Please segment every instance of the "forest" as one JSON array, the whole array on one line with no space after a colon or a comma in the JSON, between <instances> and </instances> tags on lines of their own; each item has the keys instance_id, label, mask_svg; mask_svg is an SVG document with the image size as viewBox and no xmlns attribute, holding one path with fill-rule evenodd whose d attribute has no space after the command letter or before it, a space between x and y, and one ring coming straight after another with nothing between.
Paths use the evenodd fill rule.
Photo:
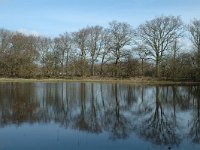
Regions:
<instances>
[{"instance_id":1,"label":"forest","mask_svg":"<svg viewBox=\"0 0 200 150\"><path fill-rule=\"evenodd\" d=\"M98 26L88 26L77 31L73 32L66 32L56 37L47 37L40 35L35 35L25 34L15 31L10 31L6 29L0 29L0 77L19 78L60 78L83 77L112 77L119 78L150 77L169 80L186 80L199 81L200 77L200 20L194 19L188 24L184 23L179 16L159 16L147 21L135 28L131 25L125 22L111 21L107 27Z\"/></svg>"}]
</instances>

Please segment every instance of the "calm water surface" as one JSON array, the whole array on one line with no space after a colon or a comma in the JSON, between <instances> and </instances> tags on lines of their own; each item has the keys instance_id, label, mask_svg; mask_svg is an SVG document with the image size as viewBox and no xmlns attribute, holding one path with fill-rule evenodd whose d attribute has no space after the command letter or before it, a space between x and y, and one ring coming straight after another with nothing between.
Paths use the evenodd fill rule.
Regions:
<instances>
[{"instance_id":1,"label":"calm water surface","mask_svg":"<svg viewBox=\"0 0 200 150\"><path fill-rule=\"evenodd\" d=\"M183 150L191 149L196 150L200 150L200 86L138 86L126 84L96 83L86 82L87 83L75 82L68 83L64 82L62 83L0 83L0 150L42 150L46 149L51 150L77 150L81 149L90 150L131 150L135 149L148 150L172 149Z\"/></svg>"}]
</instances>

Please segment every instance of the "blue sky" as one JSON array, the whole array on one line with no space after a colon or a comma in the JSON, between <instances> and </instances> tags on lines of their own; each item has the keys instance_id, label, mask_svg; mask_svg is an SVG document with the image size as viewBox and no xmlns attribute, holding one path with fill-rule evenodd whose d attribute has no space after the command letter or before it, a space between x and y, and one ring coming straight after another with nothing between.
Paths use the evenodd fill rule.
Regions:
<instances>
[{"instance_id":1,"label":"blue sky","mask_svg":"<svg viewBox=\"0 0 200 150\"><path fill-rule=\"evenodd\" d=\"M0 0L0 28L8 29L14 31L19 31L29 33L37 33L41 35L50 36L56 36L65 32L71 32L76 31L84 27L94 25L101 25L105 27L107 26L109 22L114 20L126 22L130 24L136 28L140 24L157 16L164 15L173 15L177 16L180 15L184 22L188 23L194 18L200 19L200 0Z\"/></svg>"}]
</instances>

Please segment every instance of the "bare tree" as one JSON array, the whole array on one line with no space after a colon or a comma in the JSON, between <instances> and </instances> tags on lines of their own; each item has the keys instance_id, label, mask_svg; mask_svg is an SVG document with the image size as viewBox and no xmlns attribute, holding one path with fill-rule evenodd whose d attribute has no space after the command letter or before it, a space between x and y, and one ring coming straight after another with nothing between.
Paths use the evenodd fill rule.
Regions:
<instances>
[{"instance_id":1,"label":"bare tree","mask_svg":"<svg viewBox=\"0 0 200 150\"><path fill-rule=\"evenodd\" d=\"M77 51L80 51L81 63L81 76L84 76L82 77L86 76L86 62L87 64L86 56L87 46L87 42L89 31L87 28L83 28L85 29L81 29L80 31L73 33L73 39L77 49Z\"/></svg>"},{"instance_id":2,"label":"bare tree","mask_svg":"<svg viewBox=\"0 0 200 150\"><path fill-rule=\"evenodd\" d=\"M122 76L127 77L143 75L150 76L164 77L178 79L176 78L195 79L200 79L200 20L194 19L188 27L194 51L186 53L180 53L179 49L182 48L183 24L180 17L168 16L161 16L146 22L138 27L137 32L138 39L134 41L135 37L135 33L131 26L127 23L114 21L109 23L109 27L105 28L98 26L89 26L71 34L67 33L64 33L55 38L51 39L50 37L39 37L32 35L26 35L21 33L13 32L4 29L0 29L0 76L27 77L41 76L52 77L58 77L58 75L77 76L95 75L99 74L105 76ZM134 50L138 51L138 55L130 51L133 47L131 46L135 46Z\"/></svg>"},{"instance_id":3,"label":"bare tree","mask_svg":"<svg viewBox=\"0 0 200 150\"><path fill-rule=\"evenodd\" d=\"M36 61L38 55L36 47L37 47L37 41L35 37L33 36L27 36L23 34L19 33L15 33L12 37L11 44L10 52L8 56L7 63L9 67L9 71L11 76L24 77L30 77L35 75L36 71L37 66L35 61Z\"/></svg>"},{"instance_id":4,"label":"bare tree","mask_svg":"<svg viewBox=\"0 0 200 150\"><path fill-rule=\"evenodd\" d=\"M178 45L178 41L176 40L175 39L174 44L172 48L172 57L173 55L172 60L172 75L173 79L175 79L177 71L176 65L177 63L177 53L180 48Z\"/></svg>"},{"instance_id":5,"label":"bare tree","mask_svg":"<svg viewBox=\"0 0 200 150\"><path fill-rule=\"evenodd\" d=\"M62 75L63 75L67 72L65 72L65 68L67 68L69 61L71 49L71 44L72 44L70 35L67 32L65 33L64 34L59 36L59 37L54 39L55 44L55 48L59 55L60 64L61 64Z\"/></svg>"},{"instance_id":6,"label":"bare tree","mask_svg":"<svg viewBox=\"0 0 200 150\"><path fill-rule=\"evenodd\" d=\"M103 37L103 47L100 53L101 64L100 65L100 75L103 75L103 67L107 62L111 60L111 49L112 51L111 43L112 39L110 35L109 37L109 31L106 29L105 29L102 34L103 35L102 39Z\"/></svg>"},{"instance_id":7,"label":"bare tree","mask_svg":"<svg viewBox=\"0 0 200 150\"><path fill-rule=\"evenodd\" d=\"M10 47L10 45L12 34L10 31L4 29L0 29L0 52L2 53L6 52L6 49L7 51Z\"/></svg>"},{"instance_id":8,"label":"bare tree","mask_svg":"<svg viewBox=\"0 0 200 150\"><path fill-rule=\"evenodd\" d=\"M118 64L121 58L126 55L125 50L126 47L131 45L131 44L133 37L133 30L131 26L129 24L121 22L114 21L109 23L109 29L108 27L109 35L110 35L112 40L110 44L113 56L114 56L115 62L115 75L116 77L119 73L119 68Z\"/></svg>"},{"instance_id":9,"label":"bare tree","mask_svg":"<svg viewBox=\"0 0 200 150\"><path fill-rule=\"evenodd\" d=\"M6 67L7 69L7 56L9 52L9 50L11 46L12 32L9 31L4 29L0 29L0 69L1 75L5 75L7 74L6 69L7 71Z\"/></svg>"},{"instance_id":10,"label":"bare tree","mask_svg":"<svg viewBox=\"0 0 200 150\"><path fill-rule=\"evenodd\" d=\"M197 66L197 76L199 79L200 75L200 20L194 20L189 26L189 31L191 35L191 40L193 44L194 48L196 51L196 58L195 58Z\"/></svg>"},{"instance_id":11,"label":"bare tree","mask_svg":"<svg viewBox=\"0 0 200 150\"><path fill-rule=\"evenodd\" d=\"M40 53L39 58L40 56L39 61L39 63L42 70L42 75L44 76L48 76L50 75L52 71L51 72L52 68L52 65L49 65L53 63L49 63L53 60L52 59L50 56L51 50L51 46L52 40L50 38L44 37L38 37L37 48L39 55Z\"/></svg>"},{"instance_id":12,"label":"bare tree","mask_svg":"<svg viewBox=\"0 0 200 150\"><path fill-rule=\"evenodd\" d=\"M99 26L95 26L93 27L89 27L88 30L89 34L88 35L87 45L89 54L90 54L91 65L90 74L91 75L93 76L94 74L94 65L98 58L103 47L103 36L102 31L103 33L103 28Z\"/></svg>"},{"instance_id":13,"label":"bare tree","mask_svg":"<svg viewBox=\"0 0 200 150\"><path fill-rule=\"evenodd\" d=\"M139 26L138 31L139 41L139 45L141 41L146 47L145 49L150 58L154 60L156 65L156 76L159 77L160 77L160 64L162 60L164 55L167 51L171 50L175 40L176 40L182 36L182 28L183 24L180 18L181 17L167 16L169 17L161 16L162 17L158 17L150 21L146 21L146 23Z\"/></svg>"}]
</instances>

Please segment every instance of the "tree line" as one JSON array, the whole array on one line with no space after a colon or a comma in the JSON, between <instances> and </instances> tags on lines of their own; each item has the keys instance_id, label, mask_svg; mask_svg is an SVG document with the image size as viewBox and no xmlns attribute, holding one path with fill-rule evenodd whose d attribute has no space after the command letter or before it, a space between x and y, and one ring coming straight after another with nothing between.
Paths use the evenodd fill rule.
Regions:
<instances>
[{"instance_id":1,"label":"tree line","mask_svg":"<svg viewBox=\"0 0 200 150\"><path fill-rule=\"evenodd\" d=\"M163 78L177 80L199 80L200 74L200 20L195 19L188 25L184 24L180 17L176 16L161 16L145 22L134 29L130 24L125 22L111 21L107 28L100 26L88 26L77 31L70 33L66 32L54 38L32 35L28 35L18 32L14 32L4 29L0 29L0 77L6 77L41 78L39 77L64 78L77 76L84 77L92 76L107 77L139 77L143 76Z\"/></svg>"}]
</instances>

